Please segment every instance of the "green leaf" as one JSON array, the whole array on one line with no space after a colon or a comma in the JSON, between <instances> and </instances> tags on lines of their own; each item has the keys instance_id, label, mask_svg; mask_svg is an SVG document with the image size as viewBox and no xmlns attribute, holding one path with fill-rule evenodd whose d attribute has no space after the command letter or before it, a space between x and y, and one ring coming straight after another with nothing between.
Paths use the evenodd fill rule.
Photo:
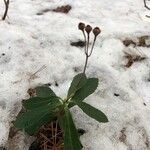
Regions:
<instances>
[{"instance_id":1,"label":"green leaf","mask_svg":"<svg viewBox=\"0 0 150 150\"><path fill-rule=\"evenodd\" d=\"M74 77L69 89L68 92L67 98L72 97L75 93L75 92L81 88L86 82L87 79L85 74L83 73L81 73L79 74Z\"/></svg>"},{"instance_id":2,"label":"green leaf","mask_svg":"<svg viewBox=\"0 0 150 150\"><path fill-rule=\"evenodd\" d=\"M56 96L56 95L49 87L45 86L40 86L35 88L37 97L43 97L43 98L52 96Z\"/></svg>"},{"instance_id":3,"label":"green leaf","mask_svg":"<svg viewBox=\"0 0 150 150\"><path fill-rule=\"evenodd\" d=\"M82 146L79 139L77 130L76 129L76 128L71 115L69 110L67 110L69 109L65 110L65 113L63 117L61 118L59 118L59 123L61 128L63 129L64 133L64 150L81 150L82 148Z\"/></svg>"},{"instance_id":4,"label":"green leaf","mask_svg":"<svg viewBox=\"0 0 150 150\"><path fill-rule=\"evenodd\" d=\"M39 108L38 108L31 111L28 111L24 113L20 113L17 117L16 121L14 123L15 127L19 129L24 129L29 135L33 135L41 126L51 121L55 118L54 114L55 113L49 110L49 106L44 106Z\"/></svg>"},{"instance_id":5,"label":"green leaf","mask_svg":"<svg viewBox=\"0 0 150 150\"><path fill-rule=\"evenodd\" d=\"M98 85L98 79L96 78L91 78L87 79L87 81L82 88L81 88L76 92L71 101L75 101L76 102L77 101L78 102L82 101L87 97L90 95L97 89Z\"/></svg>"},{"instance_id":6,"label":"green leaf","mask_svg":"<svg viewBox=\"0 0 150 150\"><path fill-rule=\"evenodd\" d=\"M102 123L108 122L108 119L106 115L101 111L88 104L84 102L78 102L77 104L83 111L85 113L92 118L98 121L99 122L104 122Z\"/></svg>"},{"instance_id":7,"label":"green leaf","mask_svg":"<svg viewBox=\"0 0 150 150\"><path fill-rule=\"evenodd\" d=\"M76 103L72 101L70 101L68 105L68 108L70 108L76 105Z\"/></svg>"},{"instance_id":8,"label":"green leaf","mask_svg":"<svg viewBox=\"0 0 150 150\"><path fill-rule=\"evenodd\" d=\"M39 107L46 105L47 105L51 106L48 108L53 108L58 106L61 105L60 98L55 96L50 96L52 97L41 98L43 97L33 97L29 99L24 101L23 104L24 107L29 110L38 108Z\"/></svg>"}]
</instances>

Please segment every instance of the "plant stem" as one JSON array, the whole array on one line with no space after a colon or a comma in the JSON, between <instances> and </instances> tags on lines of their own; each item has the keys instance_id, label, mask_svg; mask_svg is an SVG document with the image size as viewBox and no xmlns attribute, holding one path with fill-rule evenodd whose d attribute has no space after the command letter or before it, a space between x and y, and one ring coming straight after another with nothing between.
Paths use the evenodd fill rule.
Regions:
<instances>
[{"instance_id":1,"label":"plant stem","mask_svg":"<svg viewBox=\"0 0 150 150\"><path fill-rule=\"evenodd\" d=\"M90 42L89 38L90 40L89 34L88 32L87 43L87 48L86 53L88 56L89 45L89 40Z\"/></svg>"},{"instance_id":2,"label":"plant stem","mask_svg":"<svg viewBox=\"0 0 150 150\"><path fill-rule=\"evenodd\" d=\"M86 35L84 31L84 29L82 32L84 37L85 47L85 55L86 53L87 44L85 43L87 43L86 40Z\"/></svg>"},{"instance_id":3,"label":"plant stem","mask_svg":"<svg viewBox=\"0 0 150 150\"><path fill-rule=\"evenodd\" d=\"M94 39L90 53L88 56L90 57L93 51L96 39L96 35L94 38Z\"/></svg>"},{"instance_id":4,"label":"plant stem","mask_svg":"<svg viewBox=\"0 0 150 150\"><path fill-rule=\"evenodd\" d=\"M86 54L85 65L83 71L84 75L87 67L87 65L89 56L88 52L89 54L89 45L90 37L88 32L87 35L87 42L85 46L85 56ZM86 40L86 35L85 38Z\"/></svg>"}]
</instances>

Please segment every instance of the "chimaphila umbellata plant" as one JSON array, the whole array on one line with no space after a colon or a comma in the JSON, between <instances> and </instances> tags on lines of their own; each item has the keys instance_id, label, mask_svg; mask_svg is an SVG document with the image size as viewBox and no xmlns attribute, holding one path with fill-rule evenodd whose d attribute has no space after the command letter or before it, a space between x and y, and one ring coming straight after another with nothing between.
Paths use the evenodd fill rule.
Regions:
<instances>
[{"instance_id":1,"label":"chimaphila umbellata plant","mask_svg":"<svg viewBox=\"0 0 150 150\"><path fill-rule=\"evenodd\" d=\"M43 86L37 87L35 88L36 94L36 95L23 102L23 107L27 111L19 113L16 120L14 124L18 129L22 129L30 135L32 135L36 133L41 126L49 122L57 121L59 125L63 132L63 136L64 150L81 150L82 146L79 139L79 135L71 115L70 108L76 105L82 109L84 113L93 118L99 122L103 122L104 123L109 121L104 113L83 101L84 99L90 95L97 89L98 85L98 79L96 78L87 78L86 74L85 74L89 57L91 56L95 43L97 36L100 34L101 30L97 27L95 27L92 31L92 27L88 24L86 27L84 23L79 23L78 27L82 32L84 37L85 43L85 47L84 52L86 57L85 64L84 68L82 73L78 74L74 77L72 82L68 91L68 93L65 99L63 99L57 96L49 87ZM91 48L92 49L89 49L90 45L90 34L93 30L94 38Z\"/></svg>"}]
</instances>

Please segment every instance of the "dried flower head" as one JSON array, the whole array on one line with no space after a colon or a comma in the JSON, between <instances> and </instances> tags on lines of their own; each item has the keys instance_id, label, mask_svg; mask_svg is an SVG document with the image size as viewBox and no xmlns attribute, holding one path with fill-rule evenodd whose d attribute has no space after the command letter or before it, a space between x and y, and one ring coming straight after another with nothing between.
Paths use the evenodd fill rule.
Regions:
<instances>
[{"instance_id":1,"label":"dried flower head","mask_svg":"<svg viewBox=\"0 0 150 150\"><path fill-rule=\"evenodd\" d=\"M85 27L85 24L81 22L78 24L78 29L83 31Z\"/></svg>"},{"instance_id":2,"label":"dried flower head","mask_svg":"<svg viewBox=\"0 0 150 150\"><path fill-rule=\"evenodd\" d=\"M99 27L95 27L93 30L93 34L96 36L101 33L101 31Z\"/></svg>"},{"instance_id":3,"label":"dried flower head","mask_svg":"<svg viewBox=\"0 0 150 150\"><path fill-rule=\"evenodd\" d=\"M85 28L85 30L88 34L92 31L92 27L89 25L88 24Z\"/></svg>"}]
</instances>

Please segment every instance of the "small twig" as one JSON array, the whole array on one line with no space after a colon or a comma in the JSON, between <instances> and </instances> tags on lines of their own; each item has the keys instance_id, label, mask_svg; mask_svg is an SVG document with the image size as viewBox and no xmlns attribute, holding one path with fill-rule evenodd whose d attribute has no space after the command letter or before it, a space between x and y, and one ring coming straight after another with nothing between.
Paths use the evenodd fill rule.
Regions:
<instances>
[{"instance_id":1,"label":"small twig","mask_svg":"<svg viewBox=\"0 0 150 150\"><path fill-rule=\"evenodd\" d=\"M149 10L150 10L150 7L147 6L146 0L142 0L144 1L144 7Z\"/></svg>"},{"instance_id":2,"label":"small twig","mask_svg":"<svg viewBox=\"0 0 150 150\"><path fill-rule=\"evenodd\" d=\"M52 144L54 143L49 139L42 133L40 133L40 136L44 138L44 139Z\"/></svg>"},{"instance_id":3,"label":"small twig","mask_svg":"<svg viewBox=\"0 0 150 150\"><path fill-rule=\"evenodd\" d=\"M142 0L144 1L144 7L149 10L150 10L150 7L147 5L146 0ZM144 15L148 18L150 18L150 16L148 15Z\"/></svg>"},{"instance_id":4,"label":"small twig","mask_svg":"<svg viewBox=\"0 0 150 150\"><path fill-rule=\"evenodd\" d=\"M54 130L54 125L53 127L54 123L52 121L51 125L52 131L52 141L54 146L54 138L55 136L54 133L55 135Z\"/></svg>"},{"instance_id":5,"label":"small twig","mask_svg":"<svg viewBox=\"0 0 150 150\"><path fill-rule=\"evenodd\" d=\"M150 18L150 16L146 15L147 18Z\"/></svg>"},{"instance_id":6,"label":"small twig","mask_svg":"<svg viewBox=\"0 0 150 150\"><path fill-rule=\"evenodd\" d=\"M57 129L58 125L57 127L58 123L56 120L56 124L55 133L55 137L53 138L55 138L54 142L55 141L54 143L56 146L57 142L56 144L57 140L57 136L58 128Z\"/></svg>"},{"instance_id":7,"label":"small twig","mask_svg":"<svg viewBox=\"0 0 150 150\"><path fill-rule=\"evenodd\" d=\"M29 80L33 79L36 74L46 68L46 66L44 64L43 66L30 76Z\"/></svg>"},{"instance_id":8,"label":"small twig","mask_svg":"<svg viewBox=\"0 0 150 150\"><path fill-rule=\"evenodd\" d=\"M4 14L2 18L2 20L5 20L8 13L9 5L9 0L4 0L5 6L5 10Z\"/></svg>"}]
</instances>

